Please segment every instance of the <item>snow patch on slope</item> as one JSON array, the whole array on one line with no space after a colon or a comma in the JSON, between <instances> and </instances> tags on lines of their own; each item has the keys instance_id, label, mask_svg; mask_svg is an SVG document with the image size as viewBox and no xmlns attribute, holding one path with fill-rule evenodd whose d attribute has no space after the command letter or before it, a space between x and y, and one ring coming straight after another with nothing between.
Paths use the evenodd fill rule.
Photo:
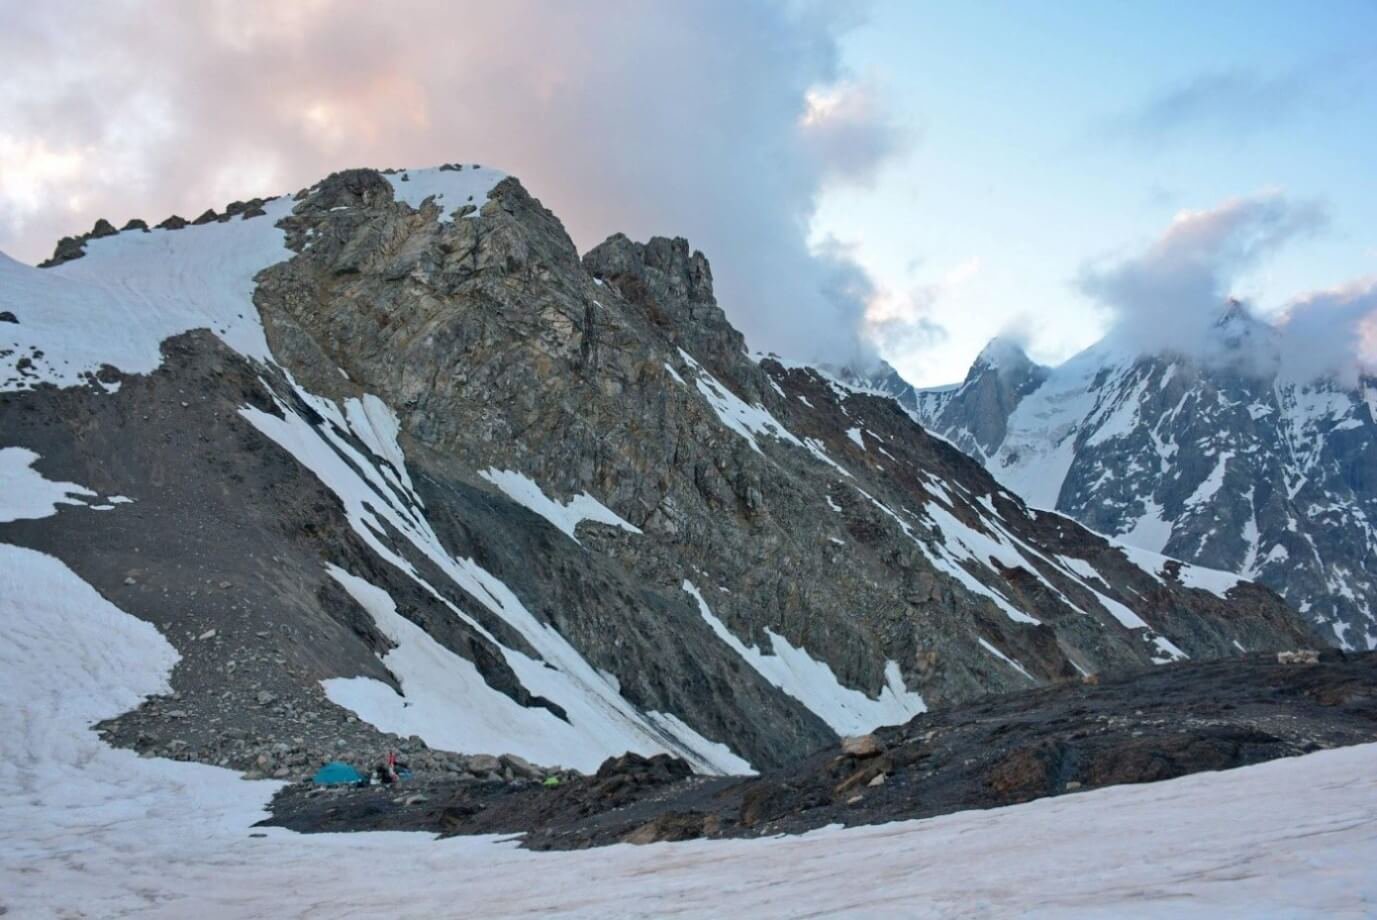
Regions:
<instances>
[{"instance_id":1,"label":"snow patch on slope","mask_svg":"<svg viewBox=\"0 0 1377 920\"><path fill-rule=\"evenodd\" d=\"M970 592L988 598L1014 622L1038 626L1040 621L1014 606L1004 595L975 577L960 564L959 557L950 550L945 542L939 541L932 548L914 533L911 525L890 508L857 486L857 491L877 508L896 522L902 531L937 569L951 576ZM970 558L968 549L962 547L966 558Z\"/></svg>"},{"instance_id":2,"label":"snow patch on slope","mask_svg":"<svg viewBox=\"0 0 1377 920\"><path fill-rule=\"evenodd\" d=\"M683 349L679 349L680 356L694 369L696 387L725 426L746 439L757 453L763 453L756 438L757 434L769 435L800 447L806 446L760 405L747 403L720 382Z\"/></svg>"},{"instance_id":3,"label":"snow patch on slope","mask_svg":"<svg viewBox=\"0 0 1377 920\"><path fill-rule=\"evenodd\" d=\"M977 637L977 641L983 649L993 656L1011 667L1024 677L1036 682L1032 675L1017 661L1000 650L982 637Z\"/></svg>"},{"instance_id":4,"label":"snow patch on slope","mask_svg":"<svg viewBox=\"0 0 1377 920\"><path fill-rule=\"evenodd\" d=\"M621 528L635 534L643 533L639 528L626 521L585 491L562 504L548 497L533 480L516 471L489 469L480 472L480 476L495 485L508 497L544 518L577 543L576 529L578 524L586 520Z\"/></svg>"},{"instance_id":5,"label":"snow patch on slope","mask_svg":"<svg viewBox=\"0 0 1377 920\"><path fill-rule=\"evenodd\" d=\"M805 649L794 646L781 636L767 629L772 651L765 652L742 642L716 617L698 589L686 579L682 588L696 600L701 616L717 636L737 653L741 658L770 683L801 702L840 735L864 734L882 725L902 724L928 709L920 694L907 690L897 663L889 660L885 668L886 683L878 699L872 699L862 692L843 686L828 665L811 657Z\"/></svg>"},{"instance_id":6,"label":"snow patch on slope","mask_svg":"<svg viewBox=\"0 0 1377 920\"><path fill-rule=\"evenodd\" d=\"M1202 481L1185 501L1184 505L1190 509L1210 501L1223 485L1228 462L1235 454L1231 451L1220 451L1216 463L1207 477Z\"/></svg>"},{"instance_id":7,"label":"snow patch on slope","mask_svg":"<svg viewBox=\"0 0 1377 920\"><path fill-rule=\"evenodd\" d=\"M621 742L631 749L644 741L630 732L621 732L621 737L594 737L542 707L526 707L488 685L474 664L441 645L419 626L397 613L393 599L383 590L330 564L326 570L372 617L383 633L397 645L381 659L402 687L400 695L383 682L367 678L337 678L323 681L328 697L377 727L403 736L418 735L433 747L460 752L513 753L544 765L571 765L584 770L594 769ZM664 724L669 735L694 737L715 754L715 762L731 766L734 773L752 773L750 765L736 756L724 745L714 745L672 715L649 714L653 722Z\"/></svg>"},{"instance_id":8,"label":"snow patch on slope","mask_svg":"<svg viewBox=\"0 0 1377 920\"><path fill-rule=\"evenodd\" d=\"M440 222L445 223L452 219L453 213L468 203L480 211L495 186L508 176L504 172L475 165L454 169L426 168L384 175L393 189L397 199L418 210L427 198L433 198L442 211ZM476 211L468 217L477 216Z\"/></svg>"},{"instance_id":9,"label":"snow patch on slope","mask_svg":"<svg viewBox=\"0 0 1377 920\"><path fill-rule=\"evenodd\" d=\"M1116 541L1116 546L1130 561L1160 582L1167 581L1167 564L1179 565L1177 577L1184 587L1208 591L1222 598L1232 589L1247 580L1240 575L1186 563L1140 547Z\"/></svg>"},{"instance_id":10,"label":"snow patch on slope","mask_svg":"<svg viewBox=\"0 0 1377 920\"><path fill-rule=\"evenodd\" d=\"M56 901L83 903L66 916L112 916L105 883L74 888L33 867L45 862L84 875L88 862L108 866L121 852L143 862L148 855L145 845L170 833L183 844L211 837L243 839L249 825L265 816L263 805L282 783L241 781L233 772L203 765L141 758L132 751L111 749L89 726L137 708L147 696L171 692L168 676L180 657L155 627L116 608L57 558L26 548L0 543L0 610L4 616L5 640L0 646L0 670L8 684L24 692L6 694L0 713L0 821L7 833L0 864L0 901L18 916L49 916ZM143 864L162 872L163 859Z\"/></svg>"},{"instance_id":11,"label":"snow patch on slope","mask_svg":"<svg viewBox=\"0 0 1377 920\"><path fill-rule=\"evenodd\" d=\"M563 707L583 743L567 755L565 765L582 770L594 770L604 758L631 750L648 755L667 750L684 757L700 772L736 773L749 766L739 757L721 758L719 744L697 745L701 737L669 736L661 723L640 712L611 686L555 628L534 618L508 586L470 559L451 557L429 523L414 495L389 489L373 465L327 425L313 426L280 399L277 404L281 417L249 406L240 409L242 416L312 472L339 497L353 529L378 556L396 568L496 647L528 692L553 701ZM538 654L535 658L504 646L476 620L451 603L402 556L384 542L384 520L418 552L435 564L453 583L515 629ZM297 388L296 395L347 431L347 420L329 402ZM503 751L535 759L528 749Z\"/></svg>"},{"instance_id":12,"label":"snow patch on slope","mask_svg":"<svg viewBox=\"0 0 1377 920\"><path fill-rule=\"evenodd\" d=\"M39 459L39 455L25 448L5 447L0 449L0 522L47 517L57 512L57 504L87 506L83 496L97 496L94 491L75 483L49 480L31 466Z\"/></svg>"},{"instance_id":13,"label":"snow patch on slope","mask_svg":"<svg viewBox=\"0 0 1377 920\"><path fill-rule=\"evenodd\" d=\"M294 205L289 197L267 202L264 216L211 223L175 230L127 231L86 242L84 257L47 269L31 268L0 254L0 309L15 313L18 323L0 325L0 350L13 349L12 354L0 360L0 391L29 389L42 382L63 387L82 384L106 363L128 373L149 373L161 364L160 343L169 336L205 327L242 355L265 362L271 357L253 298L254 276L264 268L293 256L276 224ZM16 368L26 358L31 362L26 374Z\"/></svg>"},{"instance_id":14,"label":"snow patch on slope","mask_svg":"<svg viewBox=\"0 0 1377 920\"><path fill-rule=\"evenodd\" d=\"M1125 543L1159 554L1172 537L1173 523L1163 518L1163 507L1153 499L1147 497L1144 501L1145 510L1131 528L1117 535L1117 539Z\"/></svg>"},{"instance_id":15,"label":"snow patch on slope","mask_svg":"<svg viewBox=\"0 0 1377 920\"><path fill-rule=\"evenodd\" d=\"M408 490L414 489L406 467L405 458L397 442L400 424L394 412L384 401L369 392L360 398L347 399L344 404L345 412L350 428L361 441L379 458L386 461L391 466L382 468L385 474L395 478L396 483Z\"/></svg>"}]
</instances>

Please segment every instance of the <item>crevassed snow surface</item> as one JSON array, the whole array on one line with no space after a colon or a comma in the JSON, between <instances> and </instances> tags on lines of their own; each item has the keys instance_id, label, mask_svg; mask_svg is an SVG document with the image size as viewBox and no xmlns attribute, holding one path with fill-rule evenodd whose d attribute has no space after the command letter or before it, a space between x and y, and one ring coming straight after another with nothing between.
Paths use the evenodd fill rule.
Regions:
<instances>
[{"instance_id":1,"label":"crevassed snow surface","mask_svg":"<svg viewBox=\"0 0 1377 920\"><path fill-rule=\"evenodd\" d=\"M906 688L898 664L893 661L886 662L885 673L886 683L878 699L871 699L865 693L843 686L828 665L811 657L805 649L794 646L781 636L767 629L772 650L764 652L739 640L714 613L698 589L686 579L682 588L696 600L701 615L716 635L771 684L798 700L840 735L864 734L882 725L902 724L927 709L921 695Z\"/></svg>"},{"instance_id":2,"label":"crevassed snow surface","mask_svg":"<svg viewBox=\"0 0 1377 920\"><path fill-rule=\"evenodd\" d=\"M463 912L490 918L541 915L577 917L846 916L1108 918L1257 916L1366 917L1377 899L1377 744L1334 750L1221 773L1205 773L1161 783L1113 787L1009 807L852 829L829 828L796 837L612 847L588 851L539 853L490 837L432 838L424 834L380 833L297 835L280 828L253 828L278 783L245 781L224 769L146 758L107 747L88 727L164 690L177 654L152 627L117 610L51 556L0 544L0 604L12 639L0 645L0 671L25 689L0 701L0 827L0 903L13 917L385 917L424 918Z\"/></svg>"},{"instance_id":3,"label":"crevassed snow surface","mask_svg":"<svg viewBox=\"0 0 1377 920\"><path fill-rule=\"evenodd\" d=\"M479 211L487 200L493 188L508 176L500 170L465 164L460 170L433 168L406 170L384 176L392 186L397 199L414 208L419 208L427 198L434 198L442 210L441 223L448 222L456 210L467 204L473 204Z\"/></svg>"},{"instance_id":4,"label":"crevassed snow surface","mask_svg":"<svg viewBox=\"0 0 1377 920\"><path fill-rule=\"evenodd\" d=\"M996 454L986 463L1000 480L1024 498L1031 506L1054 510L1062 486L1076 454L1076 444L1081 422L1096 409L1090 385L1104 359L1093 346L1057 368L1042 385L1021 400L1008 420L1006 438Z\"/></svg>"},{"instance_id":5,"label":"crevassed snow surface","mask_svg":"<svg viewBox=\"0 0 1377 920\"><path fill-rule=\"evenodd\" d=\"M544 518L567 535L577 543L576 529L578 524L586 520L621 528L635 534L643 533L639 528L626 521L585 491L563 504L548 497L534 481L520 473L512 470L488 469L480 472L480 476L495 485L510 498Z\"/></svg>"}]
</instances>

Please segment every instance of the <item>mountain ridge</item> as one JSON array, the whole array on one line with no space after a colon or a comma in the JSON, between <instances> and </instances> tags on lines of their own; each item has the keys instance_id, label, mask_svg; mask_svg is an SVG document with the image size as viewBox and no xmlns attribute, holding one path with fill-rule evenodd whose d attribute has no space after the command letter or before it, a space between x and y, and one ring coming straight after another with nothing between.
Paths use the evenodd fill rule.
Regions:
<instances>
[{"instance_id":1,"label":"mountain ridge","mask_svg":"<svg viewBox=\"0 0 1377 920\"><path fill-rule=\"evenodd\" d=\"M299 763L406 743L425 769L460 769L440 752L505 754L587 770L621 750L676 753L708 773L774 766L847 734L973 696L1174 660L1304 644L1305 632L1270 591L1156 557L1130 554L1059 516L1030 511L965 455L927 434L887 397L857 390L818 370L750 356L712 294L710 266L682 240L611 238L581 257L558 221L514 179L492 170L453 167L427 171L351 170L227 220L90 237L78 257L39 271L4 261L0 305L15 316L0 376L4 448L25 484L68 484L130 502L64 504L0 524L0 538L53 555L126 611L159 627L184 658L171 679L178 698L155 700L106 727L111 738L138 749L288 777Z\"/></svg>"},{"instance_id":2,"label":"mountain ridge","mask_svg":"<svg viewBox=\"0 0 1377 920\"><path fill-rule=\"evenodd\" d=\"M901 393L900 399L917 417L982 460L995 475L1036 506L1060 509L1098 531L1138 546L1264 581L1301 609L1331 642L1350 648L1377 648L1377 571L1373 567L1377 494L1367 470L1377 468L1377 379L1360 375L1352 388L1331 376L1302 381L1289 374L1275 331L1235 301L1224 307L1198 357L1176 352L1144 356L1111 341L1100 342L1061 365L1041 371L1042 380L1020 394L1005 378L976 363L964 383L954 388ZM1018 396L1002 405L979 397L992 389Z\"/></svg>"}]
</instances>

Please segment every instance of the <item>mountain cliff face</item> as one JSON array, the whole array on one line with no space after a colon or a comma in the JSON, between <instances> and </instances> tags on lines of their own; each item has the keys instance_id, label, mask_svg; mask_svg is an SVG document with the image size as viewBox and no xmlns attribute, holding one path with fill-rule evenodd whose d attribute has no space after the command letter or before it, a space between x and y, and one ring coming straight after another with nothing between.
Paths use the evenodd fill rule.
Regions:
<instances>
[{"instance_id":1,"label":"mountain cliff face","mask_svg":"<svg viewBox=\"0 0 1377 920\"><path fill-rule=\"evenodd\" d=\"M329 755L364 759L399 744L423 770L520 772L526 760L589 770L610 754L673 751L708 773L772 767L836 739L979 695L1153 664L1303 644L1306 631L1274 593L1239 579L1111 543L1059 514L1033 511L960 451L926 433L893 401L814 369L751 356L715 301L708 261L681 240L611 238L581 257L557 220L513 178L475 166L404 172L343 171L300 193L146 230L139 224L66 241L52 268L37 270L0 257L0 469L8 496L0 506L0 540L53 556L122 610L157 626L182 656L167 696L102 727L113 740L144 750L281 775ZM433 750L519 756L454 761Z\"/></svg>"},{"instance_id":2,"label":"mountain cliff face","mask_svg":"<svg viewBox=\"0 0 1377 920\"><path fill-rule=\"evenodd\" d=\"M984 462L993 474L1035 507L1055 508L1098 530L1141 548L1255 579L1273 588L1307 616L1326 640L1350 648L1377 648L1377 379L1361 378L1351 387L1332 379L1290 380L1281 364L1273 330L1236 304L1220 314L1206 360L1175 354L1143 356L1101 343L1056 368L1037 367L1012 345L1000 343L981 356L960 386L898 394L915 416Z\"/></svg>"}]
</instances>

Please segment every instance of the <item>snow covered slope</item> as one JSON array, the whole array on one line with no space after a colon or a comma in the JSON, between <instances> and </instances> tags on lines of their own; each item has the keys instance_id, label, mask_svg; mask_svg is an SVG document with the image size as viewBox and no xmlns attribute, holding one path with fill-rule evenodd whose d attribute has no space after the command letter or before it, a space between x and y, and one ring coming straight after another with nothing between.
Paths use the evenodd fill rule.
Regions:
<instances>
[{"instance_id":1,"label":"snow covered slope","mask_svg":"<svg viewBox=\"0 0 1377 920\"><path fill-rule=\"evenodd\" d=\"M925 422L983 461L995 476L1036 507L1053 508L1137 547L1261 581L1281 593L1335 643L1352 648L1377 648L1377 455L1377 381L1367 377L1348 387L1331 378L1296 380L1280 369L1270 329L1235 304L1212 330L1218 341L1208 362L1173 353L1143 357L1128 349L1101 342L1056 368L1037 368L1011 344L981 356L960 387L909 395L908 406Z\"/></svg>"},{"instance_id":2,"label":"snow covered slope","mask_svg":"<svg viewBox=\"0 0 1377 920\"><path fill-rule=\"evenodd\" d=\"M0 710L0 823L7 831L0 853L0 909L13 917L337 917L353 914L416 917L443 915L462 903L467 912L493 918L547 913L575 917L870 915L893 914L940 917L1006 915L1073 917L1222 916L1361 917L1377 902L1377 746L1361 746L1154 784L1116 787L1009 807L849 830L832 828L796 837L611 847L594 851L535 853L494 838L357 833L301 837L278 828L254 828L278 783L246 782L223 768L145 758L106 746L89 727L165 687L177 653L151 626L115 608L60 562L35 551L0 545L0 603L12 633L0 649L0 670L25 688Z\"/></svg>"}]
</instances>

